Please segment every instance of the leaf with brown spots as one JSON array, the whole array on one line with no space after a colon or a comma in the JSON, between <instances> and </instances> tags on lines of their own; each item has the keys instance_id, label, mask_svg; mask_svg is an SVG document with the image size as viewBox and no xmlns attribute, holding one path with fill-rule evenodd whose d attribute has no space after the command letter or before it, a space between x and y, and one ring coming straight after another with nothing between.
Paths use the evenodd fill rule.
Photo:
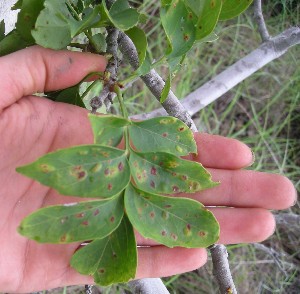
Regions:
<instances>
[{"instance_id":1,"label":"leaf with brown spots","mask_svg":"<svg viewBox=\"0 0 300 294\"><path fill-rule=\"evenodd\" d=\"M217 241L219 237L219 224L211 212L204 208L202 204L196 201L186 198L174 198L152 194L139 190L131 185L127 187L125 194L125 206L128 217L133 225L143 237L152 239L169 247L179 246L188 248L207 247Z\"/></svg>"},{"instance_id":2,"label":"leaf with brown spots","mask_svg":"<svg viewBox=\"0 0 300 294\"><path fill-rule=\"evenodd\" d=\"M197 153L197 146L194 139L193 132L181 121L173 117L160 117L138 122L133 122L129 127L129 134L133 144L140 152L154 152L158 151L171 153L180 156L186 155L190 153Z\"/></svg>"},{"instance_id":3,"label":"leaf with brown spots","mask_svg":"<svg viewBox=\"0 0 300 294\"><path fill-rule=\"evenodd\" d=\"M92 126L94 137L94 143L96 144L109 146L116 147L121 141L123 137L124 133L125 126L131 123L127 119L120 117L110 115L104 116L99 116L89 114L89 119Z\"/></svg>"},{"instance_id":4,"label":"leaf with brown spots","mask_svg":"<svg viewBox=\"0 0 300 294\"><path fill-rule=\"evenodd\" d=\"M156 193L172 194L181 192L192 193L216 186L218 183L212 181L211 176L200 163L195 162L182 159L172 154L161 152L142 153L131 151L129 162L132 175L137 187L145 191Z\"/></svg>"},{"instance_id":5,"label":"leaf with brown spots","mask_svg":"<svg viewBox=\"0 0 300 294\"><path fill-rule=\"evenodd\" d=\"M107 198L118 194L128 185L130 178L130 170L125 151L114 148L97 145L83 145L60 150L47 154L31 164L17 168L20 173L36 180L45 185L53 188L64 195L87 197Z\"/></svg>"},{"instance_id":6,"label":"leaf with brown spots","mask_svg":"<svg viewBox=\"0 0 300 294\"><path fill-rule=\"evenodd\" d=\"M55 206L52 206L40 209L23 219L17 231L22 235L41 243L68 243L88 240L92 240L98 238L104 238L116 229L119 225L123 216L124 211L123 206L123 197L120 195L107 200L99 200Z\"/></svg>"},{"instance_id":7,"label":"leaf with brown spots","mask_svg":"<svg viewBox=\"0 0 300 294\"><path fill-rule=\"evenodd\" d=\"M120 225L120 226L110 235L102 239L98 239L83 247L74 254L71 260L71 266L76 269L79 273L87 275L93 275L96 283L105 286L115 283L124 283L135 277L137 262L137 252L134 232L132 226L125 215Z\"/></svg>"}]
</instances>

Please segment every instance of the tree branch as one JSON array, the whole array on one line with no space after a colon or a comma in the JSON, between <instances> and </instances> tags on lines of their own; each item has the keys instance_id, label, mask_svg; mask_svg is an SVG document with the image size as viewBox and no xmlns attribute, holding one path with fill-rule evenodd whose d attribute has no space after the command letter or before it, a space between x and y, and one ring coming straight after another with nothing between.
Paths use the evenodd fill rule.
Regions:
<instances>
[{"instance_id":1,"label":"tree branch","mask_svg":"<svg viewBox=\"0 0 300 294\"><path fill-rule=\"evenodd\" d=\"M228 253L226 247L223 245L217 245L215 244L209 247L211 254L213 265L213 273L218 282L220 294L224 294L228 293L233 294L237 294L237 291L234 284L229 266L228 257Z\"/></svg>"},{"instance_id":2,"label":"tree branch","mask_svg":"<svg viewBox=\"0 0 300 294\"><path fill-rule=\"evenodd\" d=\"M194 115L209 104L213 102L237 85L270 62L278 58L288 51L292 46L300 44L300 27L292 27L259 46L259 47L232 65L212 79L185 97L181 102L190 115ZM166 115L166 111L164 109L160 108L149 113L133 116L133 118L142 120L154 117Z\"/></svg>"},{"instance_id":3,"label":"tree branch","mask_svg":"<svg viewBox=\"0 0 300 294\"><path fill-rule=\"evenodd\" d=\"M263 42L264 42L268 41L271 37L270 36L267 28L264 19L263 15L262 10L261 0L254 0L254 19L256 22L257 23L259 32Z\"/></svg>"},{"instance_id":4,"label":"tree branch","mask_svg":"<svg viewBox=\"0 0 300 294\"><path fill-rule=\"evenodd\" d=\"M134 280L129 282L128 284L134 294L169 294L169 292L161 280L162 279L154 278L144 278L146 279Z\"/></svg>"}]
</instances>

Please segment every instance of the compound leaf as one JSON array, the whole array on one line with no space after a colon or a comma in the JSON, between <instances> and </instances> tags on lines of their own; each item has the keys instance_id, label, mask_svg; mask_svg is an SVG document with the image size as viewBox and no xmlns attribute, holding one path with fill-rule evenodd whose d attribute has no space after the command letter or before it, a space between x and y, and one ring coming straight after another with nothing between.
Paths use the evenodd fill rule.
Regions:
<instances>
[{"instance_id":1,"label":"compound leaf","mask_svg":"<svg viewBox=\"0 0 300 294\"><path fill-rule=\"evenodd\" d=\"M101 200L67 204L58 206L52 206L40 209L25 218L20 225L17 231L22 235L41 243L59 243L61 244L95 239L98 238L104 238L116 229L119 225L123 216L124 211L123 206L123 197L118 196L107 200Z\"/></svg>"},{"instance_id":2,"label":"compound leaf","mask_svg":"<svg viewBox=\"0 0 300 294\"><path fill-rule=\"evenodd\" d=\"M93 131L94 137L94 143L96 144L110 146L117 146L120 142L123 137L124 133L124 127L131 123L127 119L120 117L109 115L105 116L89 115L89 119L91 123Z\"/></svg>"},{"instance_id":3,"label":"compound leaf","mask_svg":"<svg viewBox=\"0 0 300 294\"><path fill-rule=\"evenodd\" d=\"M141 191L131 185L127 187L125 194L125 208L130 220L133 225L143 237L152 239L169 247L179 246L189 248L202 247L206 247L216 242L219 237L219 226L217 221L211 212L206 209L200 202L186 198L175 198L156 195Z\"/></svg>"},{"instance_id":4,"label":"compound leaf","mask_svg":"<svg viewBox=\"0 0 300 294\"><path fill-rule=\"evenodd\" d=\"M173 117L160 117L138 122L133 122L129 127L129 133L133 144L137 149L138 151L147 152L157 152L155 151L168 152L180 156L186 155L190 153L197 153L197 148L192 131L181 121Z\"/></svg>"},{"instance_id":5,"label":"compound leaf","mask_svg":"<svg viewBox=\"0 0 300 294\"><path fill-rule=\"evenodd\" d=\"M221 12L219 18L221 20L225 20L236 17L237 16L247 9L252 2L252 0L222 0L223 3L222 6Z\"/></svg>"},{"instance_id":6,"label":"compound leaf","mask_svg":"<svg viewBox=\"0 0 300 294\"><path fill-rule=\"evenodd\" d=\"M125 215L122 221L118 228L111 234L105 238L96 240L92 242L76 252L71 259L71 266L76 269L79 273L87 275L93 275L96 283L105 286L115 283L123 283L135 277L137 262L137 252L134 232L132 226Z\"/></svg>"},{"instance_id":7,"label":"compound leaf","mask_svg":"<svg viewBox=\"0 0 300 294\"><path fill-rule=\"evenodd\" d=\"M138 188L142 190L154 193L159 193L170 194L184 192L191 193L209 188L218 185L218 183L212 181L211 176L202 166L200 163L184 160L171 154L162 152L140 153L131 151L129 162L130 163L131 173Z\"/></svg>"},{"instance_id":8,"label":"compound leaf","mask_svg":"<svg viewBox=\"0 0 300 294\"><path fill-rule=\"evenodd\" d=\"M130 172L128 162L124 151L114 148L96 145L83 145L60 150L47 154L31 164L17 168L18 172L36 180L45 185L53 188L63 195L69 195L83 197L93 197L106 198L111 197L119 193L128 185L130 177Z\"/></svg>"}]
</instances>

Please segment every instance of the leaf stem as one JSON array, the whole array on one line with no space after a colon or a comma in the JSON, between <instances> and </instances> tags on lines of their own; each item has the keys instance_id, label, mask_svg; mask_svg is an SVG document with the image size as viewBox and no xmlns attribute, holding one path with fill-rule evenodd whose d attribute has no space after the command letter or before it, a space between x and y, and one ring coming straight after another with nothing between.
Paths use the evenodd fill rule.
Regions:
<instances>
[{"instance_id":1,"label":"leaf stem","mask_svg":"<svg viewBox=\"0 0 300 294\"><path fill-rule=\"evenodd\" d=\"M98 84L99 84L100 81L99 80L95 80L91 85L89 85L82 95L81 97L82 101L90 91Z\"/></svg>"},{"instance_id":2,"label":"leaf stem","mask_svg":"<svg viewBox=\"0 0 300 294\"><path fill-rule=\"evenodd\" d=\"M81 19L80 17L74 8L72 4L68 1L66 1L66 4L70 10L73 14L75 19L78 21L82 20Z\"/></svg>"},{"instance_id":3,"label":"leaf stem","mask_svg":"<svg viewBox=\"0 0 300 294\"><path fill-rule=\"evenodd\" d=\"M124 103L123 96L120 87L117 85L115 85L114 88L114 90L117 95L117 96L120 106L123 117L127 119L129 118L128 113L126 107ZM125 128L125 134L124 138L125 142L125 149L127 154L129 155L130 150L129 137L128 128Z\"/></svg>"}]
</instances>

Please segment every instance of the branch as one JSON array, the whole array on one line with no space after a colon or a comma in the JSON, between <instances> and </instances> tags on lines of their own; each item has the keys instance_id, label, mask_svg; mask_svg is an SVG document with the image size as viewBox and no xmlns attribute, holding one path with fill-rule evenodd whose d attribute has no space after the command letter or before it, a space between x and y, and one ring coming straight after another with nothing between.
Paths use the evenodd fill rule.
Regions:
<instances>
[{"instance_id":1,"label":"branch","mask_svg":"<svg viewBox=\"0 0 300 294\"><path fill-rule=\"evenodd\" d=\"M224 94L270 62L278 58L288 51L292 46L300 44L300 27L292 27L266 42L261 45L249 54L232 65L205 84L185 97L181 102L190 115L194 115L209 104L221 97ZM133 118L142 120L154 117L166 115L166 111L161 108L146 114L135 115Z\"/></svg>"},{"instance_id":2,"label":"branch","mask_svg":"<svg viewBox=\"0 0 300 294\"><path fill-rule=\"evenodd\" d=\"M234 284L229 266L228 259L228 253L225 246L223 245L217 245L215 244L209 247L211 254L213 265L213 273L218 282L220 293L224 294L228 293L233 294L237 294L237 291Z\"/></svg>"},{"instance_id":3,"label":"branch","mask_svg":"<svg viewBox=\"0 0 300 294\"><path fill-rule=\"evenodd\" d=\"M225 245L218 245L214 244L209 248L212 256L215 276L216 275L220 290L223 289L225 284L227 286L226 291L220 293L230 293L237 294L233 281L229 267L227 256L228 254ZM166 100L163 104L162 104L166 112L170 115L179 119L188 125L193 131L198 131L191 117L185 108L171 90ZM124 56L127 58L132 67L136 70L139 66L139 61L136 49L130 38L124 33L120 32L119 43L119 47ZM149 73L141 77L147 86L157 99L159 100L165 83L155 70L151 70ZM142 279L139 283L148 285L149 281ZM145 287L145 292L134 292L137 293L148 293ZM152 293L166 293L164 292L149 292ZM149 289L153 286L150 284ZM232 292L228 292L228 290L232 290ZM225 274L218 274L220 273L227 273Z\"/></svg>"},{"instance_id":4,"label":"branch","mask_svg":"<svg viewBox=\"0 0 300 294\"><path fill-rule=\"evenodd\" d=\"M144 278L146 279L134 280L128 283L129 286L134 294L169 294L169 292L161 280L162 279L156 278Z\"/></svg>"},{"instance_id":5,"label":"branch","mask_svg":"<svg viewBox=\"0 0 300 294\"><path fill-rule=\"evenodd\" d=\"M264 42L268 41L271 37L270 36L267 28L264 19L263 15L262 10L261 0L254 0L254 19L257 23L259 32L261 36L263 42Z\"/></svg>"},{"instance_id":6,"label":"branch","mask_svg":"<svg viewBox=\"0 0 300 294\"><path fill-rule=\"evenodd\" d=\"M194 131L196 131L196 127L191 117L187 111L182 105L178 99L171 90L166 100L162 105L165 110L170 116L174 116L182 121L190 128ZM132 67L136 70L139 66L139 61L137 52L135 47L133 43L129 37L124 33L120 31L119 39L119 43L120 49L123 54L128 60ZM141 77L144 82L149 89L156 98L160 101L160 97L165 84L163 80L156 71L152 69L149 73Z\"/></svg>"}]
</instances>

